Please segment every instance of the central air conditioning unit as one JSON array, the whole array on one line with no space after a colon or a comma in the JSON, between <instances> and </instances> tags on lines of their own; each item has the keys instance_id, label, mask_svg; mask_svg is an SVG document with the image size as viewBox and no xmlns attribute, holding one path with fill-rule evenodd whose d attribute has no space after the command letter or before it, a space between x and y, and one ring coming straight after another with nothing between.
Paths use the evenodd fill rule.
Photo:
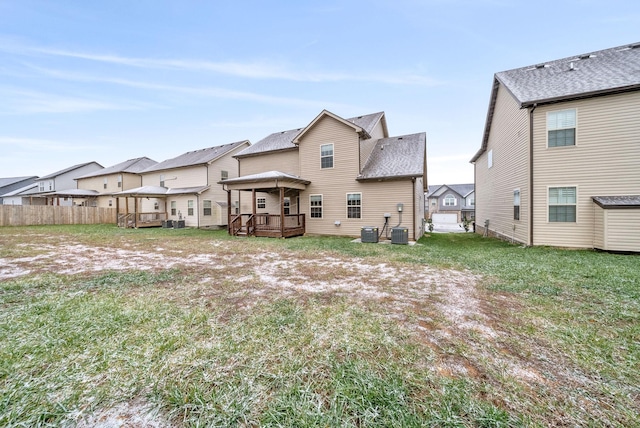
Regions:
<instances>
[{"instance_id":1,"label":"central air conditioning unit","mask_svg":"<svg viewBox=\"0 0 640 428\"><path fill-rule=\"evenodd\" d=\"M378 243L378 228L376 227L362 227L361 230L361 242L364 243Z\"/></svg>"},{"instance_id":2,"label":"central air conditioning unit","mask_svg":"<svg viewBox=\"0 0 640 428\"><path fill-rule=\"evenodd\" d=\"M391 229L391 243L394 244L408 244L408 229L405 227L395 227Z\"/></svg>"}]
</instances>

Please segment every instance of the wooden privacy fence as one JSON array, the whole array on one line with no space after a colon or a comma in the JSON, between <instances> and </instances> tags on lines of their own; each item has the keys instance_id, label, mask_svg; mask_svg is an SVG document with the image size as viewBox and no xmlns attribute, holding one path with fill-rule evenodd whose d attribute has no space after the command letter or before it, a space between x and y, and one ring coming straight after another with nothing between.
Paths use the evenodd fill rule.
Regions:
<instances>
[{"instance_id":1,"label":"wooden privacy fence","mask_svg":"<svg viewBox=\"0 0 640 428\"><path fill-rule=\"evenodd\" d=\"M42 225L61 225L84 224L116 224L117 216L115 208L104 208L80 206L40 206L18 205L0 205L0 226L19 226Z\"/></svg>"}]
</instances>

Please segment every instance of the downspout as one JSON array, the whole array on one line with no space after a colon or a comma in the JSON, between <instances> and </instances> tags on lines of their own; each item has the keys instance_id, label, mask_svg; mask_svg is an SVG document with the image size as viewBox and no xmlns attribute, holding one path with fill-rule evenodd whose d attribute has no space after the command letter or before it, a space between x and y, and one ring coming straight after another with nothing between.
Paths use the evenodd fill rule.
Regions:
<instances>
[{"instance_id":1,"label":"downspout","mask_svg":"<svg viewBox=\"0 0 640 428\"><path fill-rule=\"evenodd\" d=\"M533 206L534 208L533 183L534 175L533 173L534 161L533 157L534 153L534 133L533 129L534 117L534 112L537 106L537 103L534 103L532 107L529 111L529 125L530 129L529 154L529 214L529 245L533 246L534 240L533 238L534 234L534 219L533 215L534 211Z\"/></svg>"},{"instance_id":2,"label":"downspout","mask_svg":"<svg viewBox=\"0 0 640 428\"><path fill-rule=\"evenodd\" d=\"M197 222L197 227L199 230L200 226L200 213L199 208L200 204L199 202L200 194L196 194L196 204Z\"/></svg>"},{"instance_id":3,"label":"downspout","mask_svg":"<svg viewBox=\"0 0 640 428\"><path fill-rule=\"evenodd\" d=\"M412 223L411 221L413 232L413 236L415 242L416 240L416 187L415 189L416 178L412 177L412 197Z\"/></svg>"}]
</instances>

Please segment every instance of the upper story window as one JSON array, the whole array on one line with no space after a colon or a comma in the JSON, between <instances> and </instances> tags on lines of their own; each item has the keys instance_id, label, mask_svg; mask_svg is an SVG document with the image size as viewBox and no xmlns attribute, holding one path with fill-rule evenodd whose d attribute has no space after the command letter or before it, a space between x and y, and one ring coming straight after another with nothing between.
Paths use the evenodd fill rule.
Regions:
<instances>
[{"instance_id":1,"label":"upper story window","mask_svg":"<svg viewBox=\"0 0 640 428\"><path fill-rule=\"evenodd\" d=\"M576 222L576 187L554 187L549 188L548 199L549 222Z\"/></svg>"},{"instance_id":2,"label":"upper story window","mask_svg":"<svg viewBox=\"0 0 640 428\"><path fill-rule=\"evenodd\" d=\"M165 176L166 175L162 174L161 173L159 181L160 183L160 187L164 187L165 185Z\"/></svg>"},{"instance_id":3,"label":"upper story window","mask_svg":"<svg viewBox=\"0 0 640 428\"><path fill-rule=\"evenodd\" d=\"M467 205L472 206L476 205L475 204L475 200L474 196L471 196L467 198Z\"/></svg>"},{"instance_id":4,"label":"upper story window","mask_svg":"<svg viewBox=\"0 0 640 428\"><path fill-rule=\"evenodd\" d=\"M456 199L453 195L449 194L445 196L444 201L444 206L456 206Z\"/></svg>"},{"instance_id":5,"label":"upper story window","mask_svg":"<svg viewBox=\"0 0 640 428\"><path fill-rule=\"evenodd\" d=\"M228 178L228 171L222 170L221 171L221 181L223 180L227 180Z\"/></svg>"},{"instance_id":6,"label":"upper story window","mask_svg":"<svg viewBox=\"0 0 640 428\"><path fill-rule=\"evenodd\" d=\"M40 192L44 192L45 188L45 183L43 182L39 182L39 190Z\"/></svg>"},{"instance_id":7,"label":"upper story window","mask_svg":"<svg viewBox=\"0 0 640 428\"><path fill-rule=\"evenodd\" d=\"M492 168L493 164L493 151L491 150L490 149L487 156L488 168Z\"/></svg>"},{"instance_id":8,"label":"upper story window","mask_svg":"<svg viewBox=\"0 0 640 428\"><path fill-rule=\"evenodd\" d=\"M122 187L123 176L121 174L117 176L119 177L118 178L117 187L120 188Z\"/></svg>"},{"instance_id":9,"label":"upper story window","mask_svg":"<svg viewBox=\"0 0 640 428\"><path fill-rule=\"evenodd\" d=\"M357 219L361 218L361 202L362 197L361 193L347 193L347 218L352 218Z\"/></svg>"},{"instance_id":10,"label":"upper story window","mask_svg":"<svg viewBox=\"0 0 640 428\"><path fill-rule=\"evenodd\" d=\"M103 188L106 189L107 189L108 181L109 180L105 177L103 180Z\"/></svg>"},{"instance_id":11,"label":"upper story window","mask_svg":"<svg viewBox=\"0 0 640 428\"><path fill-rule=\"evenodd\" d=\"M321 146L321 168L333 168L334 164L334 144L325 144Z\"/></svg>"},{"instance_id":12,"label":"upper story window","mask_svg":"<svg viewBox=\"0 0 640 428\"><path fill-rule=\"evenodd\" d=\"M576 109L570 109L568 110L556 111L547 113L548 148L549 147L574 146L576 141L575 139L576 129Z\"/></svg>"}]
</instances>

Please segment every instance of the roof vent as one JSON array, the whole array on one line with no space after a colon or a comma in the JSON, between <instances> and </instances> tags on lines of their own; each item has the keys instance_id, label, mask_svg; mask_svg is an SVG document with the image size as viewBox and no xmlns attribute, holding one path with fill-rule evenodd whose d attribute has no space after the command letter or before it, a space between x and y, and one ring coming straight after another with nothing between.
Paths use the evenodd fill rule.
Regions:
<instances>
[{"instance_id":1,"label":"roof vent","mask_svg":"<svg viewBox=\"0 0 640 428\"><path fill-rule=\"evenodd\" d=\"M398 140L402 140L404 138L402 137L398 137Z\"/></svg>"},{"instance_id":2,"label":"roof vent","mask_svg":"<svg viewBox=\"0 0 640 428\"><path fill-rule=\"evenodd\" d=\"M548 67L546 64L539 64L535 65L535 67L536 69L540 69Z\"/></svg>"},{"instance_id":3,"label":"roof vent","mask_svg":"<svg viewBox=\"0 0 640 428\"><path fill-rule=\"evenodd\" d=\"M588 54L584 55L580 55L577 59L584 60L594 57L594 55Z\"/></svg>"},{"instance_id":4,"label":"roof vent","mask_svg":"<svg viewBox=\"0 0 640 428\"><path fill-rule=\"evenodd\" d=\"M571 71L575 71L576 69L574 63L575 62L570 62L570 66L569 70Z\"/></svg>"},{"instance_id":5,"label":"roof vent","mask_svg":"<svg viewBox=\"0 0 640 428\"><path fill-rule=\"evenodd\" d=\"M636 43L636 44L629 45L629 48L632 49L640 48L640 43Z\"/></svg>"}]
</instances>

